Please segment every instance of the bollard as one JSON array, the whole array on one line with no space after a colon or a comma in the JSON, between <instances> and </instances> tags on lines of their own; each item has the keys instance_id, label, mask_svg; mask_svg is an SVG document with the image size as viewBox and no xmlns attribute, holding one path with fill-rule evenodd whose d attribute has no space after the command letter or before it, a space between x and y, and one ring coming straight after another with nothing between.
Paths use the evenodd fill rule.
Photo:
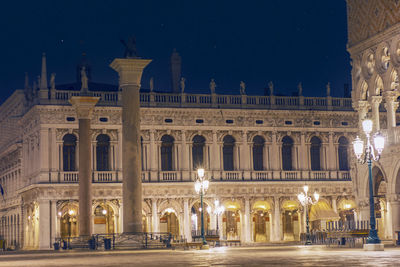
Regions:
<instances>
[{"instance_id":1,"label":"bollard","mask_svg":"<svg viewBox=\"0 0 400 267\"><path fill-rule=\"evenodd\" d=\"M104 249L107 250L111 250L111 239L109 238L105 238L103 239L104 243Z\"/></svg>"}]
</instances>

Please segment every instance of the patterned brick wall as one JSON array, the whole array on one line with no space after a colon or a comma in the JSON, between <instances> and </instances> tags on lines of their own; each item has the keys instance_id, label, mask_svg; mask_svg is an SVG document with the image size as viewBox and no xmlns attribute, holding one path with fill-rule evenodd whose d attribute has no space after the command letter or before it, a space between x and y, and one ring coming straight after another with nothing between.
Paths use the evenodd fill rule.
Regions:
<instances>
[{"instance_id":1,"label":"patterned brick wall","mask_svg":"<svg viewBox=\"0 0 400 267\"><path fill-rule=\"evenodd\" d=\"M348 42L350 47L378 33L383 31L393 25L400 22L400 0L347 0L348 33Z\"/></svg>"}]
</instances>

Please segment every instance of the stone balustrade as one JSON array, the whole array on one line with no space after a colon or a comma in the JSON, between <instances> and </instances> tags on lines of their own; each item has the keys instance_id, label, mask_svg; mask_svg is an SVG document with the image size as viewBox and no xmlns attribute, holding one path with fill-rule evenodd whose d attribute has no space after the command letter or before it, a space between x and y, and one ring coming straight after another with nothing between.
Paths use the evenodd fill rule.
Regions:
<instances>
[{"instance_id":1,"label":"stone balustrade","mask_svg":"<svg viewBox=\"0 0 400 267\"><path fill-rule=\"evenodd\" d=\"M349 111L353 110L351 100L351 98L321 97L287 96L262 96L234 95L184 94L162 93L140 93L140 102L142 107L191 107L195 108L199 107L204 108L236 108L259 109L292 109L315 110L334 110ZM103 106L107 105L116 106L121 106L121 92L109 91L104 92L92 91L93 96L100 98L97 106ZM40 104L61 105L67 105L70 98L79 95L79 91L57 90L54 99L40 99Z\"/></svg>"},{"instance_id":2,"label":"stone balustrade","mask_svg":"<svg viewBox=\"0 0 400 267\"><path fill-rule=\"evenodd\" d=\"M351 181L350 171L276 171L266 170L264 171L212 171L206 172L207 178L212 181ZM186 182L195 181L198 173L195 171L186 172L178 171L161 171L159 172L141 171L142 181L147 183L168 182ZM122 173L115 171L93 171L93 183L103 183L122 182ZM75 172L60 172L60 180L51 182L70 183L78 183L78 172L74 171Z\"/></svg>"}]
</instances>

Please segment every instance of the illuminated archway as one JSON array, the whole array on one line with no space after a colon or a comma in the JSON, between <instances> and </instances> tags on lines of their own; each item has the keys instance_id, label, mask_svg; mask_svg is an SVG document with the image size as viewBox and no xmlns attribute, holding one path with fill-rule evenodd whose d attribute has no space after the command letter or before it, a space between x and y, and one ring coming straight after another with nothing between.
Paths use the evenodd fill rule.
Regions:
<instances>
[{"instance_id":1,"label":"illuminated archway","mask_svg":"<svg viewBox=\"0 0 400 267\"><path fill-rule=\"evenodd\" d=\"M283 236L285 241L290 241L299 240L300 230L300 226L299 221L300 223L299 212L299 207L298 202L297 202L293 200L285 200L282 204L282 214L281 212Z\"/></svg>"},{"instance_id":2,"label":"illuminated archway","mask_svg":"<svg viewBox=\"0 0 400 267\"><path fill-rule=\"evenodd\" d=\"M256 201L253 205L252 221L253 239L254 242L266 242L270 241L270 235L271 223L270 213L271 207L268 201Z\"/></svg>"},{"instance_id":3,"label":"illuminated archway","mask_svg":"<svg viewBox=\"0 0 400 267\"><path fill-rule=\"evenodd\" d=\"M239 240L240 238L241 227L240 222L240 205L238 202L232 201L227 201L224 203L225 211L222 218L223 222L223 230L224 236L226 240Z\"/></svg>"}]
</instances>

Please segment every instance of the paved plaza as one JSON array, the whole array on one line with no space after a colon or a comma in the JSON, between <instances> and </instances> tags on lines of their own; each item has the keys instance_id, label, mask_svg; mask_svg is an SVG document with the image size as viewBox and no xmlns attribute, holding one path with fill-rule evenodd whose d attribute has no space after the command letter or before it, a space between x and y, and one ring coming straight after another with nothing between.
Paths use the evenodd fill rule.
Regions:
<instances>
[{"instance_id":1,"label":"paved plaza","mask_svg":"<svg viewBox=\"0 0 400 267\"><path fill-rule=\"evenodd\" d=\"M70 251L48 252L33 252L11 253L0 256L0 266L27 266L31 267L38 266L116 266L120 267L125 266L400 266L400 248L387 248L381 252L366 252L359 248L327 248L323 246L269 246L267 247L213 248L209 250L191 250L187 251L179 250L151 250L129 251L113 251L109 252L101 251Z\"/></svg>"}]
</instances>

